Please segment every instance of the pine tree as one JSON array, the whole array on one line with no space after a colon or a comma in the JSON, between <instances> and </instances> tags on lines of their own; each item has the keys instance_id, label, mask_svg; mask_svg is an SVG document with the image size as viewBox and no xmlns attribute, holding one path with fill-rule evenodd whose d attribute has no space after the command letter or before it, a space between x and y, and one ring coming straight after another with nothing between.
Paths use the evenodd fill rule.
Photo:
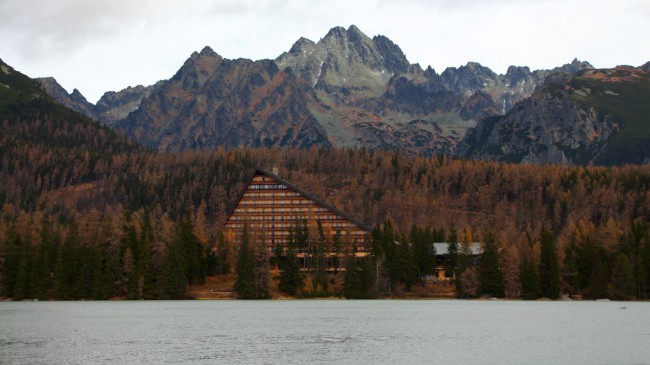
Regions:
<instances>
[{"instance_id":1,"label":"pine tree","mask_svg":"<svg viewBox=\"0 0 650 365\"><path fill-rule=\"evenodd\" d=\"M417 282L418 278L417 264L414 259L412 254L410 245L404 236L397 245L393 268L394 271L393 278L398 281L404 284L406 291L411 291L411 286Z\"/></svg>"},{"instance_id":2,"label":"pine tree","mask_svg":"<svg viewBox=\"0 0 650 365\"><path fill-rule=\"evenodd\" d=\"M412 252L417 266L418 276L420 280L424 280L427 275L431 275L435 273L436 263L434 241L433 234L430 229L425 230L418 227L414 224L411 229L410 236L410 241L412 245Z\"/></svg>"},{"instance_id":3,"label":"pine tree","mask_svg":"<svg viewBox=\"0 0 650 365\"><path fill-rule=\"evenodd\" d=\"M480 295L486 295L494 297L501 298L505 296L505 287L503 274L500 267L499 261L499 257L493 233L489 232L480 258L479 275L479 291Z\"/></svg>"},{"instance_id":4,"label":"pine tree","mask_svg":"<svg viewBox=\"0 0 650 365\"><path fill-rule=\"evenodd\" d=\"M457 274L458 268L459 254L459 250L457 233L456 229L454 225L452 225L447 239L448 243L448 250L447 254L445 258L445 273L447 277L452 277L458 279Z\"/></svg>"},{"instance_id":5,"label":"pine tree","mask_svg":"<svg viewBox=\"0 0 650 365\"><path fill-rule=\"evenodd\" d=\"M360 275L355 258L352 256L348 256L345 261L345 269L344 282L343 293L346 298L351 299L360 299L363 297L363 293Z\"/></svg>"},{"instance_id":6,"label":"pine tree","mask_svg":"<svg viewBox=\"0 0 650 365\"><path fill-rule=\"evenodd\" d=\"M13 295L15 300L21 300L29 297L29 282L31 266L32 266L31 249L29 241L24 241L22 244L22 253L19 260L16 276L15 283L14 291Z\"/></svg>"},{"instance_id":7,"label":"pine tree","mask_svg":"<svg viewBox=\"0 0 650 365\"><path fill-rule=\"evenodd\" d=\"M161 299L180 299L184 298L186 293L188 280L186 276L186 256L179 241L173 241L168 245L162 274L162 291Z\"/></svg>"},{"instance_id":8,"label":"pine tree","mask_svg":"<svg viewBox=\"0 0 650 365\"><path fill-rule=\"evenodd\" d=\"M288 248L285 259L281 261L280 268L279 289L285 293L294 296L298 294L298 290L302 288L303 284L303 279L300 270L300 266L297 261L296 254L292 248Z\"/></svg>"},{"instance_id":9,"label":"pine tree","mask_svg":"<svg viewBox=\"0 0 650 365\"><path fill-rule=\"evenodd\" d=\"M563 292L573 295L579 293L581 288L580 285L580 277L579 275L576 254L577 247L575 241L572 241L566 246L561 274Z\"/></svg>"},{"instance_id":10,"label":"pine tree","mask_svg":"<svg viewBox=\"0 0 650 365\"><path fill-rule=\"evenodd\" d=\"M242 299L255 299L256 297L255 279L254 270L254 258L250 247L248 223L245 221L241 235L241 244L236 268L237 280L235 284L235 290Z\"/></svg>"},{"instance_id":11,"label":"pine tree","mask_svg":"<svg viewBox=\"0 0 650 365\"><path fill-rule=\"evenodd\" d=\"M539 298L540 288L540 281L538 272L534 264L526 259L523 259L521 265L520 272L521 294L521 298L529 300L534 300Z\"/></svg>"},{"instance_id":12,"label":"pine tree","mask_svg":"<svg viewBox=\"0 0 650 365\"><path fill-rule=\"evenodd\" d=\"M140 254L140 258L137 264L139 274L138 281L141 285L140 290L141 294L141 298L150 299L155 299L156 295L156 276L154 272L153 259L154 251L153 253L154 232L149 211L148 209L145 209L142 219L140 236L138 243Z\"/></svg>"},{"instance_id":13,"label":"pine tree","mask_svg":"<svg viewBox=\"0 0 650 365\"><path fill-rule=\"evenodd\" d=\"M344 292L344 296L349 299L369 299L376 298L377 294L375 291L376 286L374 280L375 277L372 263L369 257L361 258L358 266L355 256L349 255L345 261Z\"/></svg>"},{"instance_id":14,"label":"pine tree","mask_svg":"<svg viewBox=\"0 0 650 365\"><path fill-rule=\"evenodd\" d=\"M24 250L22 241L20 237L16 232L14 227L10 227L6 234L6 240L4 256L4 266L2 274L3 281L4 295L8 297L13 297L15 292L17 276L19 272Z\"/></svg>"},{"instance_id":15,"label":"pine tree","mask_svg":"<svg viewBox=\"0 0 650 365\"><path fill-rule=\"evenodd\" d=\"M633 299L635 295L635 282L633 268L626 255L620 252L616 257L613 267L610 283L610 294L612 299L621 300Z\"/></svg>"},{"instance_id":16,"label":"pine tree","mask_svg":"<svg viewBox=\"0 0 650 365\"><path fill-rule=\"evenodd\" d=\"M541 253L539 266L540 286L540 296L555 299L559 298L560 292L560 277L559 266L555 246L555 241L551 232L545 228L543 228L540 235L541 249Z\"/></svg>"}]
</instances>

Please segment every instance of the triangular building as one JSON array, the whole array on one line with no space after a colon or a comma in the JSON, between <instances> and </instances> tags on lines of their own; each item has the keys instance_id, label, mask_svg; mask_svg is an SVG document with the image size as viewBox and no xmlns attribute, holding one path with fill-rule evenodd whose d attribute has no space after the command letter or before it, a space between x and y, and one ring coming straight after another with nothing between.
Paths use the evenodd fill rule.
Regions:
<instances>
[{"instance_id":1,"label":"triangular building","mask_svg":"<svg viewBox=\"0 0 650 365\"><path fill-rule=\"evenodd\" d=\"M331 249L333 236L344 245L343 250L349 253L354 253L357 257L365 256L369 248L370 236L370 228L364 224L313 195L304 191L295 185L271 172L261 169L257 169L251 179L226 222L224 230L226 237L230 237L236 244L245 221L251 231L258 232L257 237L262 240L271 253L279 248L285 251L297 224L304 222L312 228L319 223L327 244Z\"/></svg>"}]
</instances>

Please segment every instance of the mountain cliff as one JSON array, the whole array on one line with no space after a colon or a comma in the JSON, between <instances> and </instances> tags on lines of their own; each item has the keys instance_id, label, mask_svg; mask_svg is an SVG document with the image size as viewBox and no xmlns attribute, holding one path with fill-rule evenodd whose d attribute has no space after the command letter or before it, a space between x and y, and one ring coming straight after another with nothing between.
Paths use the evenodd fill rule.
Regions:
<instances>
[{"instance_id":1,"label":"mountain cliff","mask_svg":"<svg viewBox=\"0 0 650 365\"><path fill-rule=\"evenodd\" d=\"M199 53L194 53L171 79L162 83L154 93L143 99L139 107L126 118L114 124L115 129L121 130L147 145L163 150L201 149L218 146L233 147L242 145L249 146L281 146L308 147L314 145L330 146L325 132L309 112L308 107L315 99L313 91L308 84L295 77L292 72L281 72L273 61L228 60L221 57L207 46Z\"/></svg>"},{"instance_id":2,"label":"mountain cliff","mask_svg":"<svg viewBox=\"0 0 650 365\"><path fill-rule=\"evenodd\" d=\"M110 91L105 93L96 104L89 103L84 96L76 88L70 94L52 77L35 79L40 85L43 90L59 103L83 114L97 121L100 121L110 126L127 117L129 113L137 109L142 99L150 95L153 91L157 89L161 82L146 87L141 85L127 88L118 92Z\"/></svg>"},{"instance_id":3,"label":"mountain cliff","mask_svg":"<svg viewBox=\"0 0 650 365\"><path fill-rule=\"evenodd\" d=\"M609 165L625 163L648 163L650 158L650 75L642 68L620 66L613 69L583 70L573 75L565 74L556 74L547 78L546 82L534 92L532 96L516 104L506 115L488 118L467 134L457 149L457 154L465 157L503 161L549 164L598 164Z\"/></svg>"},{"instance_id":4,"label":"mountain cliff","mask_svg":"<svg viewBox=\"0 0 650 365\"><path fill-rule=\"evenodd\" d=\"M79 95L69 95L63 90L43 83L45 89L63 103L100 121L150 147L163 150L205 149L220 146L286 146L305 147L316 146L367 147L402 151L409 154L452 154L468 130L484 119L506 113L517 103L527 98L548 76L558 72L573 72L593 68L587 63L576 60L557 69L531 71L526 67L511 66L503 76L473 61L457 68L451 67L438 74L433 68L410 63L400 48L385 36L368 37L353 25L348 28L334 27L318 43L302 37L286 52L273 60L224 59L208 47L192 55L172 78L148 87L139 86L105 94L96 105L89 104Z\"/></svg>"}]
</instances>

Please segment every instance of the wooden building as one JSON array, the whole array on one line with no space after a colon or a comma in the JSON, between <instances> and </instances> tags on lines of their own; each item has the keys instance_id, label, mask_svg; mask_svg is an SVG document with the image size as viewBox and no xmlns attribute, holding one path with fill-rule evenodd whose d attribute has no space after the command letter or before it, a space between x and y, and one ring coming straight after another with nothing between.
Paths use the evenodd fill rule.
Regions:
<instances>
[{"instance_id":1,"label":"wooden building","mask_svg":"<svg viewBox=\"0 0 650 365\"><path fill-rule=\"evenodd\" d=\"M315 239L313 235L314 227L320 225L321 236L325 238L325 244L329 248L328 256L337 256L343 252L334 252L333 244L334 236L343 246L344 252L353 253L358 257L366 255L370 238L370 228L364 224L315 196L304 191L295 185L273 173L262 169L257 169L227 220L224 229L227 238L237 246L244 223L246 221L251 232L257 232L256 239L261 240L271 253L278 248L285 252L291 235L298 224L307 224L310 228L310 239ZM298 252L298 256L304 256L305 252Z\"/></svg>"}]
</instances>

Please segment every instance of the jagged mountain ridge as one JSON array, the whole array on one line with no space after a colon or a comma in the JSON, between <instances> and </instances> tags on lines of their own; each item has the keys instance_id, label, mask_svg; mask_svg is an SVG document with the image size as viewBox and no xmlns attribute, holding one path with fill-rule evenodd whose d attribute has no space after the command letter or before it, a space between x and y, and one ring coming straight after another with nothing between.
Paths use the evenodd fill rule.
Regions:
<instances>
[{"instance_id":1,"label":"jagged mountain ridge","mask_svg":"<svg viewBox=\"0 0 650 365\"><path fill-rule=\"evenodd\" d=\"M608 165L627 163L650 163L650 76L646 65L637 68L626 66L620 66L613 69L583 70L574 74L557 74L552 76L528 98L520 102L505 115L488 118L468 133L458 146L457 153L463 157L511 162L522 162L543 164Z\"/></svg>"},{"instance_id":2,"label":"jagged mountain ridge","mask_svg":"<svg viewBox=\"0 0 650 365\"><path fill-rule=\"evenodd\" d=\"M398 149L407 153L430 155L441 153L451 154L468 129L484 118L504 113L516 102L530 95L534 89L547 75L559 70L575 70L592 67L576 60L560 69L531 72L527 67L511 67L506 75L497 75L488 68L472 62L458 68L449 68L439 75L430 67L424 70L417 64L411 65L399 47L384 36L367 37L356 26L334 28L317 42L302 38L275 60L225 60L208 48L192 55L174 77L147 88L138 87L104 95L97 105L91 108L70 100L67 104L151 147L163 150L199 149L220 146L366 146L371 148Z\"/></svg>"},{"instance_id":3,"label":"jagged mountain ridge","mask_svg":"<svg viewBox=\"0 0 650 365\"><path fill-rule=\"evenodd\" d=\"M125 119L114 124L114 128L134 137L146 145L166 150L200 149L218 146L234 147L242 145L253 146L281 146L308 147L312 145L329 146L325 133L308 111L307 106L316 99L309 86L297 78L290 72L281 72L273 61L228 60L221 57L207 46L199 53L194 53L171 79L163 83L157 91L142 100L140 107Z\"/></svg>"}]
</instances>

